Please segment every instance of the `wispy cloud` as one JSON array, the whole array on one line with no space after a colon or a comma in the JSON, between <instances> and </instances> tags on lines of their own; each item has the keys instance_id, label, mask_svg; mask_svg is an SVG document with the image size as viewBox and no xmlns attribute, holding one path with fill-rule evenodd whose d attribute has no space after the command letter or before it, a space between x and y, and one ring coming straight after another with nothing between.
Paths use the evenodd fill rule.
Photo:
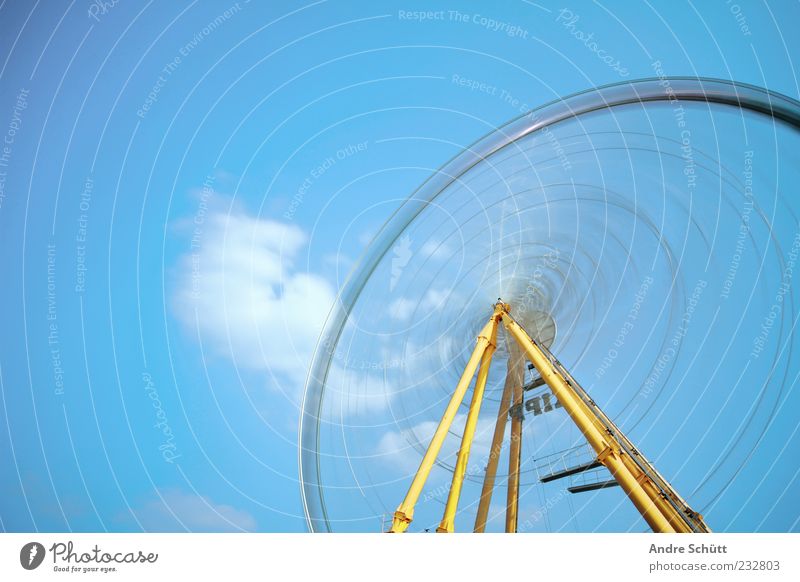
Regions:
<instances>
[{"instance_id":1,"label":"wispy cloud","mask_svg":"<svg viewBox=\"0 0 800 582\"><path fill-rule=\"evenodd\" d=\"M427 240L422 246L420 250L420 254L425 257L429 257L438 260L449 258L453 253L449 245L432 240Z\"/></svg>"},{"instance_id":2,"label":"wispy cloud","mask_svg":"<svg viewBox=\"0 0 800 582\"><path fill-rule=\"evenodd\" d=\"M375 452L380 456L381 460L391 464L410 474L416 470L421 459L418 447L426 449L438 425L438 421L429 420L418 423L409 429L388 431L379 439ZM494 418L483 417L479 419L471 449L469 466L473 471L483 467L488 459L495 422ZM453 427L460 436L448 431L438 458L444 462L453 465L461 442L460 432L466 421L466 413L458 413L453 422Z\"/></svg>"},{"instance_id":3,"label":"wispy cloud","mask_svg":"<svg viewBox=\"0 0 800 582\"><path fill-rule=\"evenodd\" d=\"M308 241L305 232L296 225L253 217L242 211L230 213L213 210L204 216L201 231L194 233L192 250L182 257L179 264L177 285L173 297L174 312L190 333L194 333L216 353L230 358L239 366L281 374L288 377L301 388L320 331L335 297L333 288L326 279L306 269L298 257Z\"/></svg>"},{"instance_id":4,"label":"wispy cloud","mask_svg":"<svg viewBox=\"0 0 800 582\"><path fill-rule=\"evenodd\" d=\"M133 511L145 531L152 532L172 532L189 530L195 532L255 531L258 527L255 518L248 513L226 504L214 503L210 498L174 489L162 491L160 496L149 500Z\"/></svg>"},{"instance_id":5,"label":"wispy cloud","mask_svg":"<svg viewBox=\"0 0 800 582\"><path fill-rule=\"evenodd\" d=\"M391 318L398 321L404 321L408 320L414 311L416 304L413 300L402 297L400 297L391 302L388 307L388 313Z\"/></svg>"},{"instance_id":6,"label":"wispy cloud","mask_svg":"<svg viewBox=\"0 0 800 582\"><path fill-rule=\"evenodd\" d=\"M425 294L421 300L404 297L399 297L391 302L388 307L388 314L394 320L403 322L408 320L414 313L417 308L421 306L421 311L441 308L445 301L453 299L454 294L451 290L445 289L430 289Z\"/></svg>"}]
</instances>

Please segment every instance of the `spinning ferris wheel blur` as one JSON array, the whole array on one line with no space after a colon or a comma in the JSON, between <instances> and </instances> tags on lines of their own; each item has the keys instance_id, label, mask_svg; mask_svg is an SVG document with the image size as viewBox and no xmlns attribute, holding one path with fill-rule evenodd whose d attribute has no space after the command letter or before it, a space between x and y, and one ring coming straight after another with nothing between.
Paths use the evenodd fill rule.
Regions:
<instances>
[{"instance_id":1,"label":"spinning ferris wheel blur","mask_svg":"<svg viewBox=\"0 0 800 582\"><path fill-rule=\"evenodd\" d=\"M304 506L311 531L468 531L640 531L649 524L655 531L708 531L706 521L716 530L757 529L760 518L720 499L784 493L794 479L784 419L800 402L791 388L800 369L793 331L797 316L791 284L800 247L798 177L800 102L751 86L712 80L667 77L599 88L547 104L505 125L468 148L429 178L389 219L351 273L327 321L308 378L303 408L300 458ZM505 497L486 492L503 486Z\"/></svg>"}]
</instances>

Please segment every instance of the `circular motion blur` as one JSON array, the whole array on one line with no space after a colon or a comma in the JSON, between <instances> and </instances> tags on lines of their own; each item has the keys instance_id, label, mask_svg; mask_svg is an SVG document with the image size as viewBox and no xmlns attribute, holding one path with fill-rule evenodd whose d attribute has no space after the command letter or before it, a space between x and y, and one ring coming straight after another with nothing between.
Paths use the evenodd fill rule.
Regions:
<instances>
[{"instance_id":1,"label":"circular motion blur","mask_svg":"<svg viewBox=\"0 0 800 582\"><path fill-rule=\"evenodd\" d=\"M414 476L498 298L509 305L510 314L533 340L551 352L607 415L716 531L756 531L763 516L746 510L752 496L768 496L778 505L796 481L798 450L792 442L800 400L794 386L800 368L792 331L797 317L791 285L800 248L798 177L800 103L751 86L701 79L663 78L600 88L545 105L491 133L440 169L393 214L355 267L329 317L308 378L302 419L300 460L305 511L311 531L386 531ZM522 425L515 531L645 531L647 523L595 457L578 427L532 366L524 366L522 400L509 410L502 397L514 341L500 324L455 521L455 531L473 531L488 464L497 456L495 491L485 519L485 531L505 530L512 422L506 423L499 451L492 444L498 419L509 414ZM435 531L445 509L475 382L460 404L418 501L408 531ZM800 518L796 503L785 514L785 532Z\"/></svg>"}]
</instances>

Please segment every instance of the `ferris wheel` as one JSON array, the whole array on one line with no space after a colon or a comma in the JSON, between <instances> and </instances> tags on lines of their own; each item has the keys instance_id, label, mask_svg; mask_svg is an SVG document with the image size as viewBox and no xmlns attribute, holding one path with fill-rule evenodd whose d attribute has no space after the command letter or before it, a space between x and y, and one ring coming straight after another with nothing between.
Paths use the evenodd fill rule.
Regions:
<instances>
[{"instance_id":1,"label":"ferris wheel","mask_svg":"<svg viewBox=\"0 0 800 582\"><path fill-rule=\"evenodd\" d=\"M690 532L773 529L798 523L800 508L785 503L798 490L795 435L800 399L795 385L800 369L793 331L798 316L792 290L800 247L800 163L800 102L750 85L708 79L663 77L598 88L544 105L492 132L436 171L387 221L352 271L329 316L308 375L300 431L300 466L303 503L310 531L639 531Z\"/></svg>"}]
</instances>

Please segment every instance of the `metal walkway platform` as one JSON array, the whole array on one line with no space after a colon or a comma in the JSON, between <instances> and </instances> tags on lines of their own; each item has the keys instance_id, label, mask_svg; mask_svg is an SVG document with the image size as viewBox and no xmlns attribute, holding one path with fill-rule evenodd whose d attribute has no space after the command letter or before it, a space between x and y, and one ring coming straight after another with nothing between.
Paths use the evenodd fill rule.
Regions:
<instances>
[{"instance_id":1,"label":"metal walkway platform","mask_svg":"<svg viewBox=\"0 0 800 582\"><path fill-rule=\"evenodd\" d=\"M544 475L540 477L540 482L545 483L580 473L588 470L597 468L603 466L600 462L595 459L595 460L582 464L570 467Z\"/></svg>"},{"instance_id":2,"label":"metal walkway platform","mask_svg":"<svg viewBox=\"0 0 800 582\"><path fill-rule=\"evenodd\" d=\"M613 479L597 482L571 486L567 488L567 491L571 493L578 493L585 492L619 486L619 484Z\"/></svg>"}]
</instances>

